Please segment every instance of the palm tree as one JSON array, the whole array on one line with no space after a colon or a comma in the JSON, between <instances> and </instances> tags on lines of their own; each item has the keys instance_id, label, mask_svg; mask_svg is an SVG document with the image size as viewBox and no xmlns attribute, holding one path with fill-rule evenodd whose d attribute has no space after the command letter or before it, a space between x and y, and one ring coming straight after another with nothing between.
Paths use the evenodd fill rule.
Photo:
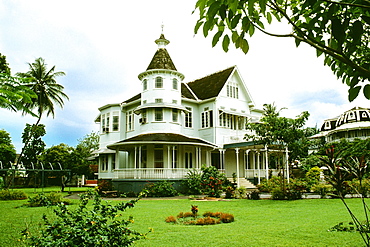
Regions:
<instances>
[{"instance_id":1,"label":"palm tree","mask_svg":"<svg viewBox=\"0 0 370 247\"><path fill-rule=\"evenodd\" d=\"M28 63L29 67L29 71L24 73L17 73L16 75L24 79L24 85L31 89L37 96L29 102L25 103L25 109L37 110L36 114L38 119L35 125L36 128L39 124L44 113L48 116L51 114L54 118L55 114L54 104L56 104L62 108L63 108L64 103L63 99L69 99L67 95L63 92L64 86L56 82L56 77L65 75L65 72L55 72L55 66L48 70L44 59L40 57L36 59L34 63ZM25 142L21 152L20 156L17 161L17 165L21 159L24 150L27 146L32 135L32 132L29 138ZM27 113L24 110L23 113Z\"/></svg>"},{"instance_id":2,"label":"palm tree","mask_svg":"<svg viewBox=\"0 0 370 247\"><path fill-rule=\"evenodd\" d=\"M40 57L36 59L34 63L29 63L29 71L25 73L17 73L17 77L18 76L25 79L25 86L29 87L37 96L35 99L30 102L25 104L26 107L30 109L37 109L38 120L36 124L37 126L40 121L42 116L45 111L48 117L51 114L54 118L55 112L54 107L54 103L63 108L64 102L62 98L69 99L67 95L63 91L64 87L56 82L56 77L65 75L65 72L55 72L55 65L48 71L44 59Z\"/></svg>"}]
</instances>

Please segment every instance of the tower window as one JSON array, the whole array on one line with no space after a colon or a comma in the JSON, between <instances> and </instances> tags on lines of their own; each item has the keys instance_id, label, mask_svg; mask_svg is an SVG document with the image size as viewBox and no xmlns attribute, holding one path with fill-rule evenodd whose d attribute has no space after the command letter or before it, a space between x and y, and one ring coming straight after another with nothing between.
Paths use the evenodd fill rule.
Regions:
<instances>
[{"instance_id":1,"label":"tower window","mask_svg":"<svg viewBox=\"0 0 370 247\"><path fill-rule=\"evenodd\" d=\"M176 109L172 109L172 121L174 122L178 122L178 110Z\"/></svg>"},{"instance_id":2,"label":"tower window","mask_svg":"<svg viewBox=\"0 0 370 247\"><path fill-rule=\"evenodd\" d=\"M155 88L163 88L163 81L162 77L156 77L155 82Z\"/></svg>"},{"instance_id":3,"label":"tower window","mask_svg":"<svg viewBox=\"0 0 370 247\"><path fill-rule=\"evenodd\" d=\"M162 108L155 108L155 121L163 121L163 112Z\"/></svg>"},{"instance_id":4,"label":"tower window","mask_svg":"<svg viewBox=\"0 0 370 247\"><path fill-rule=\"evenodd\" d=\"M147 90L147 79L144 79L143 82L143 90Z\"/></svg>"},{"instance_id":5,"label":"tower window","mask_svg":"<svg viewBox=\"0 0 370 247\"><path fill-rule=\"evenodd\" d=\"M173 80L173 89L176 90L178 89L178 81L175 77Z\"/></svg>"}]
</instances>

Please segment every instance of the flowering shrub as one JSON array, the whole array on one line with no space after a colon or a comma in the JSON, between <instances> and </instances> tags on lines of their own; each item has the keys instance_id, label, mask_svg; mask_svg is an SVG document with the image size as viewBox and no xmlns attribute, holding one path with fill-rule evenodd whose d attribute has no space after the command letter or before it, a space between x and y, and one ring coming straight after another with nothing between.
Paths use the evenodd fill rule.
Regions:
<instances>
[{"instance_id":1,"label":"flowering shrub","mask_svg":"<svg viewBox=\"0 0 370 247\"><path fill-rule=\"evenodd\" d=\"M107 202L103 202L97 193L92 190L81 196L79 206L73 210L62 204L58 204L54 210L55 216L50 219L45 215L43 217L44 225L39 234L32 235L27 228L23 232L27 246L83 246L106 247L113 247L128 246L132 245L134 241L144 238L145 235L131 229L127 226L133 222L132 217L124 219L121 214L128 208L132 208L139 199L119 203L114 206ZM88 206L89 198L93 198L92 206Z\"/></svg>"},{"instance_id":2,"label":"flowering shrub","mask_svg":"<svg viewBox=\"0 0 370 247\"><path fill-rule=\"evenodd\" d=\"M210 167L203 166L201 169L203 173L202 172L201 180L202 192L207 195L211 197L220 197L223 190L223 185L227 180L224 174L220 173L217 168L213 166L208 166Z\"/></svg>"},{"instance_id":3,"label":"flowering shrub","mask_svg":"<svg viewBox=\"0 0 370 247\"><path fill-rule=\"evenodd\" d=\"M211 225L223 223L230 223L234 221L234 216L231 214L220 212L206 212L201 216L203 217L199 217L197 213L198 211L194 212L181 212L177 215L176 219L174 216L169 216L164 220L168 223L177 223L187 225ZM192 210L194 206L192 204ZM198 209L196 205L196 209Z\"/></svg>"}]
</instances>

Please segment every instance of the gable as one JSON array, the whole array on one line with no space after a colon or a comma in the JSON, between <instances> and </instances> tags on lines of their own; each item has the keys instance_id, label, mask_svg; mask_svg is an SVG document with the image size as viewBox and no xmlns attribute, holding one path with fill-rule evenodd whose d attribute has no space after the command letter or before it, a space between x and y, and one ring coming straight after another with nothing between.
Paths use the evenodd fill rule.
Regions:
<instances>
[{"instance_id":1,"label":"gable","mask_svg":"<svg viewBox=\"0 0 370 247\"><path fill-rule=\"evenodd\" d=\"M231 74L235 68L235 66L229 68L222 71L218 72L215 73L194 81L187 83L189 87L199 99L203 100L215 97L217 97L227 81Z\"/></svg>"}]
</instances>

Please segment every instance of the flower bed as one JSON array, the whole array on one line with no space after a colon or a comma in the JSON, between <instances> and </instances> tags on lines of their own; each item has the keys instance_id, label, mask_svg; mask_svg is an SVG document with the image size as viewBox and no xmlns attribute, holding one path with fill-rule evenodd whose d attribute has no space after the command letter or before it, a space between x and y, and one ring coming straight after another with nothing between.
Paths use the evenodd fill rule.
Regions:
<instances>
[{"instance_id":1,"label":"flower bed","mask_svg":"<svg viewBox=\"0 0 370 247\"><path fill-rule=\"evenodd\" d=\"M201 216L198 215L198 210L197 206L192 205L191 212L180 212L176 217L172 216L169 216L164 220L168 223L178 224L189 225L211 225L223 223L230 223L234 221L234 216L231 214L220 212L206 212Z\"/></svg>"}]
</instances>

